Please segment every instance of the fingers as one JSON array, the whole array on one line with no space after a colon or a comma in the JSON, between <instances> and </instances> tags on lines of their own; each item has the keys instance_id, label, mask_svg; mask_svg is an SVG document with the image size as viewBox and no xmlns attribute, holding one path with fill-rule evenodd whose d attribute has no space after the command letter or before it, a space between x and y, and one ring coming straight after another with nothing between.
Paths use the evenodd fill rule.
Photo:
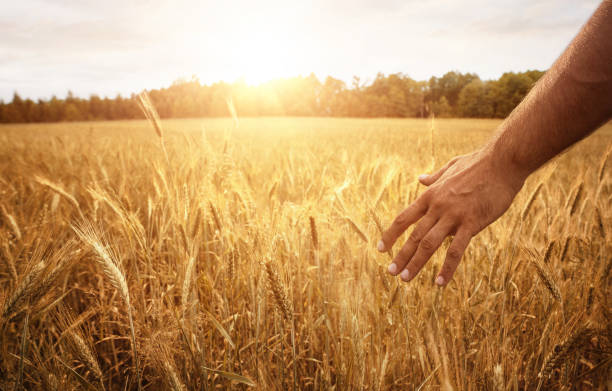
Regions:
<instances>
[{"instance_id":1,"label":"fingers","mask_svg":"<svg viewBox=\"0 0 612 391\"><path fill-rule=\"evenodd\" d=\"M462 229L457 232L447 252L445 261L439 274L435 281L437 285L444 286L451 280L453 275L456 270L461 259L473 235L466 229Z\"/></svg>"},{"instance_id":2,"label":"fingers","mask_svg":"<svg viewBox=\"0 0 612 391\"><path fill-rule=\"evenodd\" d=\"M395 275L402 272L416 251L421 241L428 233L437 221L437 218L430 215L427 215L419 222L401 249L395 257L393 261L389 266L388 270L390 274Z\"/></svg>"},{"instance_id":3,"label":"fingers","mask_svg":"<svg viewBox=\"0 0 612 391\"><path fill-rule=\"evenodd\" d=\"M420 183L426 186L429 186L436 182L448 169L449 168L460 158L458 157L454 157L456 158L451 159L447 164L438 170L438 171L431 175L427 174L420 175L418 179L419 179Z\"/></svg>"},{"instance_id":4,"label":"fingers","mask_svg":"<svg viewBox=\"0 0 612 391\"><path fill-rule=\"evenodd\" d=\"M400 274L401 279L407 282L414 278L444 241L451 231L453 227L453 223L450 221L445 221L439 220L420 241L416 250L405 269Z\"/></svg>"},{"instance_id":5,"label":"fingers","mask_svg":"<svg viewBox=\"0 0 612 391\"><path fill-rule=\"evenodd\" d=\"M427 206L420 196L420 198L399 214L388 229L382 234L382 238L377 247L378 251L384 252L391 248L401 234L411 225L420 219L427 211Z\"/></svg>"}]
</instances>

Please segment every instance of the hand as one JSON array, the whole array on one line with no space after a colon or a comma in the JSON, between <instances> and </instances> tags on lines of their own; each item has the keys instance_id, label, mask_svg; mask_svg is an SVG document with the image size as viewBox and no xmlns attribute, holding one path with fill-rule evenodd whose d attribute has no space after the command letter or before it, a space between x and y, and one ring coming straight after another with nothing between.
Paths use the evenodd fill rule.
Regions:
<instances>
[{"instance_id":1,"label":"hand","mask_svg":"<svg viewBox=\"0 0 612 391\"><path fill-rule=\"evenodd\" d=\"M471 154L457 157L449 161L443 168L431 175L421 175L418 180L429 188L413 203L396 217L392 224L382 235L382 239L378 244L378 251L383 252L391 248L401 234L412 224L418 223L389 267L389 274L400 275L401 279L407 282L415 277L448 235L454 236L446 255L444 264L435 281L440 286L446 285L451 279L471 238L502 215L508 208L523 184L525 177L510 166L495 158L491 152L484 149Z\"/></svg>"}]
</instances>

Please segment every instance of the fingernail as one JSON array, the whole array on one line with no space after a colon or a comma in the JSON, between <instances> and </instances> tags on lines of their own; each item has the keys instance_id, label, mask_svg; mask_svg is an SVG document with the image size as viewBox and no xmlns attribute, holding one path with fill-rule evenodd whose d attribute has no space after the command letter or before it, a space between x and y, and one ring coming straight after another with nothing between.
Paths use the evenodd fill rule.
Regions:
<instances>
[{"instance_id":1,"label":"fingernail","mask_svg":"<svg viewBox=\"0 0 612 391\"><path fill-rule=\"evenodd\" d=\"M385 246L382 240L380 240L377 245L377 250L380 252L384 252L385 250Z\"/></svg>"},{"instance_id":2,"label":"fingernail","mask_svg":"<svg viewBox=\"0 0 612 391\"><path fill-rule=\"evenodd\" d=\"M425 180L429 177L428 176L427 174L423 174L418 177L418 178L420 181Z\"/></svg>"},{"instance_id":3,"label":"fingernail","mask_svg":"<svg viewBox=\"0 0 612 391\"><path fill-rule=\"evenodd\" d=\"M445 280L444 279L441 275L436 278L435 283L440 286L444 285Z\"/></svg>"},{"instance_id":4,"label":"fingernail","mask_svg":"<svg viewBox=\"0 0 612 391\"><path fill-rule=\"evenodd\" d=\"M400 276L403 281L408 282L410 279L410 273L408 269L404 269L400 275Z\"/></svg>"},{"instance_id":5,"label":"fingernail","mask_svg":"<svg viewBox=\"0 0 612 391\"><path fill-rule=\"evenodd\" d=\"M396 275L397 271L397 265L395 263L391 263L388 268L388 272L393 275Z\"/></svg>"}]
</instances>

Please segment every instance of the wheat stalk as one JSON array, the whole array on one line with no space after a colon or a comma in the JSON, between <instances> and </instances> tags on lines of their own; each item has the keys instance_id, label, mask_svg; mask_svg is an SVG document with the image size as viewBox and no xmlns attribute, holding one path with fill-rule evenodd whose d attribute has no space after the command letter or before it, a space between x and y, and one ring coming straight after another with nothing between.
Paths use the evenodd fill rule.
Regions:
<instances>
[{"instance_id":1,"label":"wheat stalk","mask_svg":"<svg viewBox=\"0 0 612 391\"><path fill-rule=\"evenodd\" d=\"M173 391L183 391L186 389L178 376L174 367L170 361L167 358L162 360L165 371L167 374L169 379L168 380L171 387Z\"/></svg>"},{"instance_id":2,"label":"wheat stalk","mask_svg":"<svg viewBox=\"0 0 612 391\"><path fill-rule=\"evenodd\" d=\"M571 237L569 236L567 236L564 241L564 243L559 259L560 262L563 262L569 248L570 241Z\"/></svg>"},{"instance_id":3,"label":"wheat stalk","mask_svg":"<svg viewBox=\"0 0 612 391\"><path fill-rule=\"evenodd\" d=\"M229 253L228 262L228 279L230 284L233 284L235 277L236 262L238 257L237 253L234 249Z\"/></svg>"},{"instance_id":4,"label":"wheat stalk","mask_svg":"<svg viewBox=\"0 0 612 391\"><path fill-rule=\"evenodd\" d=\"M548 264L552 255L552 253L556 245L556 241L555 240L551 240L553 241L550 241L546 249L545 254L543 258L543 262L544 264Z\"/></svg>"},{"instance_id":5,"label":"wheat stalk","mask_svg":"<svg viewBox=\"0 0 612 391\"><path fill-rule=\"evenodd\" d=\"M596 213L595 214L597 226L600 235L605 241L606 237L606 231L605 227L601 213L600 208L597 206L595 209Z\"/></svg>"},{"instance_id":6,"label":"wheat stalk","mask_svg":"<svg viewBox=\"0 0 612 391\"><path fill-rule=\"evenodd\" d=\"M182 307L183 317L184 318L187 311L187 308L191 291L191 285L192 277L195 267L196 258L192 256L188 261L184 279L183 281L181 299L182 303Z\"/></svg>"},{"instance_id":7,"label":"wheat stalk","mask_svg":"<svg viewBox=\"0 0 612 391\"><path fill-rule=\"evenodd\" d=\"M137 102L141 110L145 116L148 121L152 124L156 134L161 139L163 139L163 131L158 113L151 101L149 96L147 92L143 90L138 96Z\"/></svg>"},{"instance_id":8,"label":"wheat stalk","mask_svg":"<svg viewBox=\"0 0 612 391\"><path fill-rule=\"evenodd\" d=\"M532 250L524 249L535 268L538 276L546 288L554 299L561 303L562 299L561 293L557 285L554 280L550 274L545 268L537 259L537 257L530 251Z\"/></svg>"},{"instance_id":9,"label":"wheat stalk","mask_svg":"<svg viewBox=\"0 0 612 391\"><path fill-rule=\"evenodd\" d=\"M64 330L63 334L67 335L69 343L68 345L71 349L78 357L78 359L90 369L96 377L103 390L104 388L102 378L103 374L98 362L94 355L93 351L89 344L84 340L79 331L78 322L75 322L70 312L62 305L59 308L55 314L55 318L60 328Z\"/></svg>"},{"instance_id":10,"label":"wheat stalk","mask_svg":"<svg viewBox=\"0 0 612 391\"><path fill-rule=\"evenodd\" d=\"M212 202L209 201L209 208L213 216L214 222L217 228L217 229L221 234L222 230L222 226L221 222L220 217L216 208L212 203Z\"/></svg>"},{"instance_id":11,"label":"wheat stalk","mask_svg":"<svg viewBox=\"0 0 612 391\"><path fill-rule=\"evenodd\" d=\"M581 182L578 186L574 193L574 195L570 202L570 217L574 214L577 209L577 207L580 202L582 198L584 186L584 182Z\"/></svg>"},{"instance_id":12,"label":"wheat stalk","mask_svg":"<svg viewBox=\"0 0 612 391\"><path fill-rule=\"evenodd\" d=\"M147 92L143 90L138 96L137 102L140 108L144 114L146 118L152 125L160 141L161 146L167 163L169 164L169 160L165 144L163 130L161 123L160 117Z\"/></svg>"},{"instance_id":13,"label":"wheat stalk","mask_svg":"<svg viewBox=\"0 0 612 391\"><path fill-rule=\"evenodd\" d=\"M429 171L432 171L436 166L435 144L434 134L435 126L435 115L433 111L432 110L431 117L430 134L431 156L431 167Z\"/></svg>"},{"instance_id":14,"label":"wheat stalk","mask_svg":"<svg viewBox=\"0 0 612 391\"><path fill-rule=\"evenodd\" d=\"M114 258L114 254L109 251L98 236L91 224L82 222L81 226L73 226L72 228L80 239L91 247L97 255L96 261L102 268L104 274L123 299L126 305L132 342L133 355L136 369L138 388L140 391L141 387L139 362L136 348L136 340L130 298L127 282L125 276L118 267L119 261Z\"/></svg>"},{"instance_id":15,"label":"wheat stalk","mask_svg":"<svg viewBox=\"0 0 612 391\"><path fill-rule=\"evenodd\" d=\"M82 361L87 364L94 373L98 379L102 380L102 372L97 361L88 345L85 342L76 332L72 331L69 334L75 345L77 351Z\"/></svg>"},{"instance_id":16,"label":"wheat stalk","mask_svg":"<svg viewBox=\"0 0 612 391\"><path fill-rule=\"evenodd\" d=\"M602 182L606 166L607 161L608 161L610 156L612 153L612 146L611 144L608 148L607 152L601 161L600 164L598 172L598 178L599 182Z\"/></svg>"},{"instance_id":17,"label":"wheat stalk","mask_svg":"<svg viewBox=\"0 0 612 391\"><path fill-rule=\"evenodd\" d=\"M521 219L524 220L528 213L531 207L543 186L543 182L540 182L533 192L531 194L522 212L521 213Z\"/></svg>"},{"instance_id":18,"label":"wheat stalk","mask_svg":"<svg viewBox=\"0 0 612 391\"><path fill-rule=\"evenodd\" d=\"M49 180L39 176L34 176L34 180L40 184L49 188L58 194L62 196L67 199L71 203L72 203L77 210L80 211L80 206L77 200L70 194L61 187L61 186L50 181Z\"/></svg>"},{"instance_id":19,"label":"wheat stalk","mask_svg":"<svg viewBox=\"0 0 612 391\"><path fill-rule=\"evenodd\" d=\"M369 241L366 235L351 218L345 215L345 219L349 224L353 230L360 238L363 242L368 243Z\"/></svg>"},{"instance_id":20,"label":"wheat stalk","mask_svg":"<svg viewBox=\"0 0 612 391\"><path fill-rule=\"evenodd\" d=\"M198 206L197 210L196 217L193 224L192 229L190 233L191 235L191 239L195 240L197 235L198 235L202 217L202 208Z\"/></svg>"},{"instance_id":21,"label":"wheat stalk","mask_svg":"<svg viewBox=\"0 0 612 391\"><path fill-rule=\"evenodd\" d=\"M591 338L595 331L594 329L588 326L585 326L576 331L565 340L559 344L555 345L553 349L546 358L538 375L539 378L544 379L548 379L554 370L564 364L570 356L572 354L584 346L584 342L590 338Z\"/></svg>"},{"instance_id":22,"label":"wheat stalk","mask_svg":"<svg viewBox=\"0 0 612 391\"><path fill-rule=\"evenodd\" d=\"M373 209L371 207L367 209L371 217L375 224L377 229L381 235L382 235L384 231L383 227L379 218Z\"/></svg>"},{"instance_id":23,"label":"wheat stalk","mask_svg":"<svg viewBox=\"0 0 612 391\"><path fill-rule=\"evenodd\" d=\"M538 275L541 280L553 298L554 297L558 302L562 302L562 297L559 289L550 275L544 268L542 264L536 260L531 260L536 269Z\"/></svg>"},{"instance_id":24,"label":"wheat stalk","mask_svg":"<svg viewBox=\"0 0 612 391\"><path fill-rule=\"evenodd\" d=\"M6 319L12 314L15 313L22 303L28 302L38 285L41 274L45 267L45 263L41 261L35 264L32 268L25 276L15 291L4 303L2 311L2 317Z\"/></svg>"},{"instance_id":25,"label":"wheat stalk","mask_svg":"<svg viewBox=\"0 0 612 391\"><path fill-rule=\"evenodd\" d=\"M3 205L0 204L0 209L4 215L7 221L12 230L14 235L17 240L21 240L22 236L21 231L14 217L10 214L8 212Z\"/></svg>"},{"instance_id":26,"label":"wheat stalk","mask_svg":"<svg viewBox=\"0 0 612 391\"><path fill-rule=\"evenodd\" d=\"M89 224L84 224L79 227L73 226L73 229L79 238L93 249L97 256L96 260L99 266L101 266L104 274L110 282L113 287L118 291L128 308L130 307L130 297L126 279L124 275L118 267L118 261L114 259L114 254L109 251L99 238L93 227Z\"/></svg>"},{"instance_id":27,"label":"wheat stalk","mask_svg":"<svg viewBox=\"0 0 612 391\"><path fill-rule=\"evenodd\" d=\"M293 317L293 307L288 298L287 290L281 281L275 267L273 266L271 261L265 261L265 267L268 284L270 290L279 310L283 317L287 322L291 321Z\"/></svg>"},{"instance_id":28,"label":"wheat stalk","mask_svg":"<svg viewBox=\"0 0 612 391\"><path fill-rule=\"evenodd\" d=\"M226 103L229 111L234 121L235 128L239 128L239 122L238 118L237 111L234 105L233 100L230 96L226 98Z\"/></svg>"},{"instance_id":29,"label":"wheat stalk","mask_svg":"<svg viewBox=\"0 0 612 391\"><path fill-rule=\"evenodd\" d=\"M504 383L504 378L503 367L499 364L497 364L494 368L493 374L493 378L494 390L497 391L503 391L505 390Z\"/></svg>"},{"instance_id":30,"label":"wheat stalk","mask_svg":"<svg viewBox=\"0 0 612 391\"><path fill-rule=\"evenodd\" d=\"M319 248L319 244L318 233L314 217L310 216L309 219L311 236L313 247L315 250Z\"/></svg>"}]
</instances>

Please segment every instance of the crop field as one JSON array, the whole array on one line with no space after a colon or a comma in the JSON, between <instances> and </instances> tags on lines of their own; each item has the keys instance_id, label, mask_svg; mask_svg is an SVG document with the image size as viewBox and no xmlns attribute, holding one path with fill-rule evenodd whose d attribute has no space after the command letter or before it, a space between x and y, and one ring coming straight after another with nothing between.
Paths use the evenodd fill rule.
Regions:
<instances>
[{"instance_id":1,"label":"crop field","mask_svg":"<svg viewBox=\"0 0 612 391\"><path fill-rule=\"evenodd\" d=\"M610 282L612 259L612 124L608 124L529 178L506 215L473 238L452 282L443 289L432 283L444 257L447 241L414 280L408 284L387 274L389 255L375 251L382 230L425 189L415 179L457 155L472 151L490 136L500 120L463 120L284 118L213 119L162 120L162 130L145 121L62 123L0 126L0 384L2 390L378 390L606 390L612 379L612 310Z\"/></svg>"}]
</instances>

